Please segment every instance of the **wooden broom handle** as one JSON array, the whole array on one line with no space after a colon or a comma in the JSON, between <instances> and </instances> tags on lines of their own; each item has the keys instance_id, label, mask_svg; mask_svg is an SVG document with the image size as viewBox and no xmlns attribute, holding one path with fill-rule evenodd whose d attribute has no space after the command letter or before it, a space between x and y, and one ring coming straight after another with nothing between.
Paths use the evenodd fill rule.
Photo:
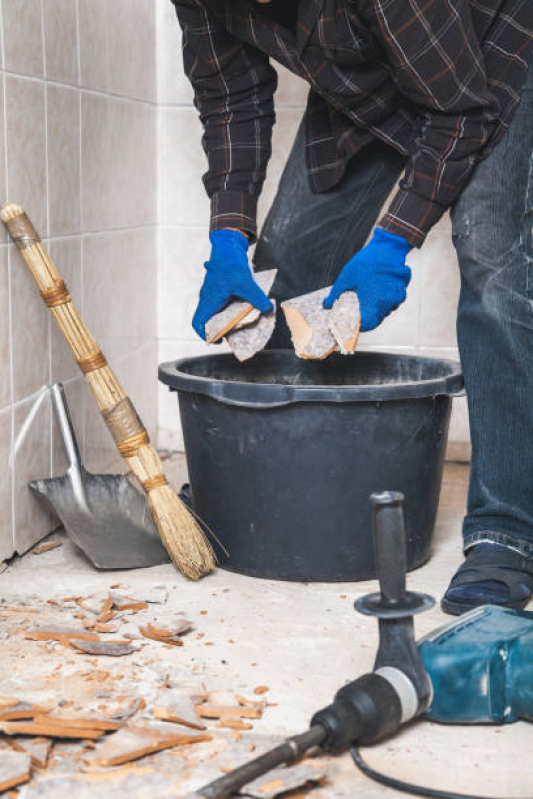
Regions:
<instances>
[{"instance_id":1,"label":"wooden broom handle","mask_svg":"<svg viewBox=\"0 0 533 799\"><path fill-rule=\"evenodd\" d=\"M104 354L83 321L78 309L70 297L68 290L57 269L42 244L40 237L21 206L7 202L0 210L0 217L34 278L43 299L53 316L94 394L97 404L121 454L126 458L134 457L140 448L149 443L148 434L116 376L107 364Z\"/></svg>"}]
</instances>

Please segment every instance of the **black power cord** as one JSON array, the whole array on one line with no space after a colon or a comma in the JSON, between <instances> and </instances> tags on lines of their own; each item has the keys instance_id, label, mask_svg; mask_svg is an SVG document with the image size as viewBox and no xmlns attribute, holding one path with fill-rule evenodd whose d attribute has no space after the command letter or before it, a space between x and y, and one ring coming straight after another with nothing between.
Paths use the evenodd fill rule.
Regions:
<instances>
[{"instance_id":1,"label":"black power cord","mask_svg":"<svg viewBox=\"0 0 533 799\"><path fill-rule=\"evenodd\" d=\"M459 793L452 792L420 786L399 780L374 770L363 758L357 746L352 746L350 752L355 764L366 776L383 785L403 792L435 799L502 799L502 797L491 797ZM526 796L522 799L528 799Z\"/></svg>"}]
</instances>

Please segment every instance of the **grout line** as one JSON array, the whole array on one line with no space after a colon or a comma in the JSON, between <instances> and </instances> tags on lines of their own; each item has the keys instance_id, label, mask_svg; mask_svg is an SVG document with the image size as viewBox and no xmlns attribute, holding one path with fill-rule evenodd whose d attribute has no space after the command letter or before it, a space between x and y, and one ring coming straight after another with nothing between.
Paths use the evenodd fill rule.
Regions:
<instances>
[{"instance_id":1,"label":"grout line","mask_svg":"<svg viewBox=\"0 0 533 799\"><path fill-rule=\"evenodd\" d=\"M10 420L10 453L13 448L15 432L15 416L13 404L14 394L13 342L12 293L12 279L11 258L13 250L6 235L7 277L8 305L9 366L10 393L10 407L11 411ZM6 197L9 197L8 156L7 115L7 85L5 69L3 69L2 77L3 93L3 118L2 122L4 138L4 174ZM12 551L15 552L15 527L16 523L15 506L15 462L10 470L11 484L11 543ZM3 0L0 0L0 29L2 66L5 66L4 17Z\"/></svg>"},{"instance_id":2,"label":"grout line","mask_svg":"<svg viewBox=\"0 0 533 799\"><path fill-rule=\"evenodd\" d=\"M47 81L50 85L68 89L75 89L81 92L92 95L120 100L134 104L146 105L158 109L157 102L93 88L57 80L55 79L47 79L41 76L36 76L24 74L13 70L5 69L6 74L12 77L33 82L43 82Z\"/></svg>"},{"instance_id":3,"label":"grout line","mask_svg":"<svg viewBox=\"0 0 533 799\"><path fill-rule=\"evenodd\" d=\"M49 82L47 79L48 66L46 56L46 44L45 23L44 0L40 0L41 10L42 38L44 89L44 125L45 147L45 180L46 230L47 232L45 246L50 250L51 217L50 210L50 171L48 126L49 120ZM51 317L48 313L46 326L47 332L48 368L47 384L49 385L52 379L52 342ZM53 465L53 426L51 413L48 417L49 441L49 450L48 454L49 466L49 475L52 475Z\"/></svg>"},{"instance_id":4,"label":"grout line","mask_svg":"<svg viewBox=\"0 0 533 799\"><path fill-rule=\"evenodd\" d=\"M77 55L77 72L76 85L78 89L81 89L82 74L81 67L81 20L79 0L75 0L76 26L76 35L77 39L76 43Z\"/></svg>"}]
</instances>

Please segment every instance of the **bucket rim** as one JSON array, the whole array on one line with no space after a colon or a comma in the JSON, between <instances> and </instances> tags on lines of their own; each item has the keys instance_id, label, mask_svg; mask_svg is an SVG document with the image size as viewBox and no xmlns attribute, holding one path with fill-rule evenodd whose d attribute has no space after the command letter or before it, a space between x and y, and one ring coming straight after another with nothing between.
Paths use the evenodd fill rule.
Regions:
<instances>
[{"instance_id":1,"label":"bucket rim","mask_svg":"<svg viewBox=\"0 0 533 799\"><path fill-rule=\"evenodd\" d=\"M374 384L348 385L333 385L321 384L317 385L250 382L194 375L184 371L184 367L208 360L233 361L234 357L231 353L209 354L182 358L160 364L158 371L159 380L172 391L202 394L224 403L245 407L266 408L302 402L375 402L412 399L421 399L438 396L459 396L463 394L464 382L460 365L457 361L407 354L368 351L359 352L352 356L337 356L371 360L377 358L384 361L391 361L401 358L422 363L437 363L443 366L444 375L423 380ZM265 356L269 353L288 352L287 350L267 350L255 357Z\"/></svg>"}]
</instances>

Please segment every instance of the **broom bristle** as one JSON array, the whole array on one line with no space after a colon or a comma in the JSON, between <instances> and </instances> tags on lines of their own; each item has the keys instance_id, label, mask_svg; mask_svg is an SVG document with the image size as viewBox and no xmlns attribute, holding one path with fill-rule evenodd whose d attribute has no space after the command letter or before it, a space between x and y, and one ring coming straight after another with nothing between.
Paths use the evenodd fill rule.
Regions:
<instances>
[{"instance_id":1,"label":"broom bristle","mask_svg":"<svg viewBox=\"0 0 533 799\"><path fill-rule=\"evenodd\" d=\"M190 579L197 580L213 570L216 564L216 559L213 549L195 518L189 510L178 497L171 487L167 485L158 488L150 492L148 502L150 511L157 527L162 541L169 555L174 563L183 574Z\"/></svg>"}]
</instances>

